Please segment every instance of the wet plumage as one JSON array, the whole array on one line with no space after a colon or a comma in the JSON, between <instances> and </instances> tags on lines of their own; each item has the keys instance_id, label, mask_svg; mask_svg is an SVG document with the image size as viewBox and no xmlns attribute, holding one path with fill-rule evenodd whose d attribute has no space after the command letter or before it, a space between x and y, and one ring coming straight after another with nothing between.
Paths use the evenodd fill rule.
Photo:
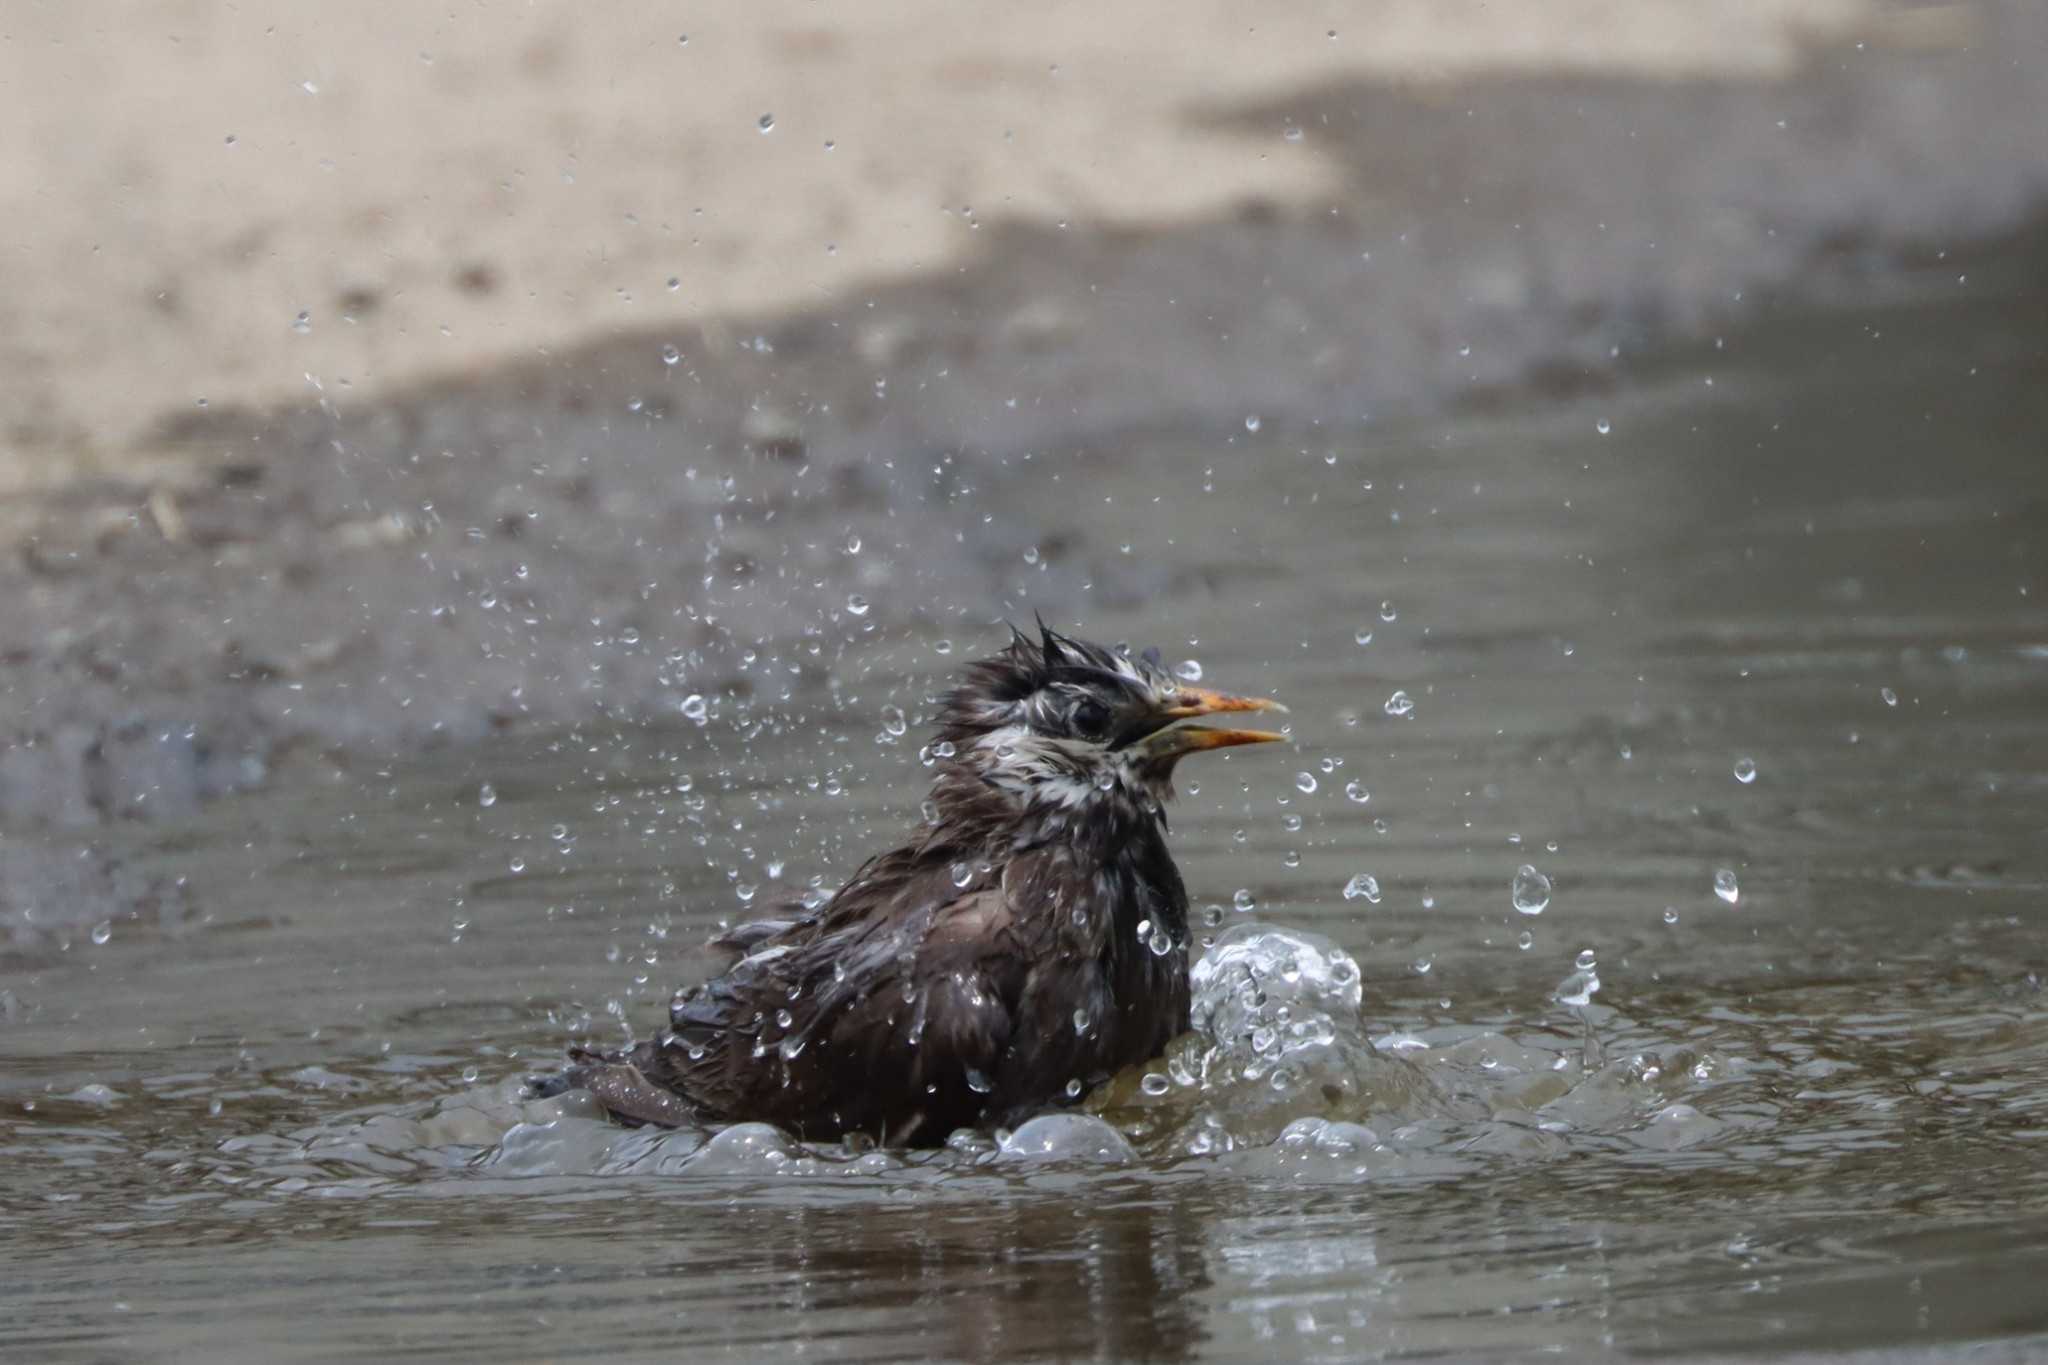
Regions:
<instances>
[{"instance_id":1,"label":"wet plumage","mask_svg":"<svg viewBox=\"0 0 2048 1365\"><path fill-rule=\"evenodd\" d=\"M972 664L940 708L929 819L903 844L869 860L819 909L741 925L713 944L732 959L722 973L675 996L664 1032L622 1053L573 1052L570 1070L540 1086L544 1094L583 1085L616 1117L652 1123L760 1120L816 1140L861 1132L886 1145L935 1145L957 1128L1008 1124L1079 1097L1120 1068L1152 1057L1189 1024L1187 896L1164 837L1174 766L1187 752L1280 738L1268 732L1180 725L1188 716L1279 707L1189 686L1161 668L1155 651L1136 657L1043 630L1036 642L1017 633L1006 650Z\"/></svg>"}]
</instances>

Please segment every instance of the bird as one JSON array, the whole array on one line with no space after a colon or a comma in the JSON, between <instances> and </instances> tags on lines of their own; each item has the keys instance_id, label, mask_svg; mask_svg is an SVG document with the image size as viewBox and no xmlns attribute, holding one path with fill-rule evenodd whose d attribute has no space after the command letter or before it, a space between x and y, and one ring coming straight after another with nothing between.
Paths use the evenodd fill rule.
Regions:
<instances>
[{"instance_id":1,"label":"bird","mask_svg":"<svg viewBox=\"0 0 2048 1365\"><path fill-rule=\"evenodd\" d=\"M1286 739L1281 732L1193 725L1195 716L1286 710L1278 701L1202 689L1162 665L1158 651L1106 647L1058 633L1040 622L1036 640L1012 626L1009 645L969 664L940 702L928 753L935 771L922 823L900 844L869 859L823 903L732 927L709 945L727 958L723 972L673 995L666 1029L623 1051L571 1047L565 1071L529 1082L539 1096L587 1089L612 1119L671 1127L761 1121L806 1140L867 1140L884 1147L940 1146L957 1130L1012 1127L1040 1112L1073 1105L1122 1068L1156 1057L1190 1022L1188 896L1166 841L1175 767L1188 754Z\"/></svg>"}]
</instances>

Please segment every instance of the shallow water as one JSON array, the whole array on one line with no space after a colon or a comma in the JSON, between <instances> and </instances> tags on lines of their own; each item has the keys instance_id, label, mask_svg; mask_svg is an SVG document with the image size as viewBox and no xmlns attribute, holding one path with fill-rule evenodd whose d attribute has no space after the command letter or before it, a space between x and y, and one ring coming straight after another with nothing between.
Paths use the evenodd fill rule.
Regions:
<instances>
[{"instance_id":1,"label":"shallow water","mask_svg":"<svg viewBox=\"0 0 2048 1365\"><path fill-rule=\"evenodd\" d=\"M572 1036L651 1028L708 930L851 866L916 815L919 721L946 670L993 637L961 627L950 649L844 618L806 651L761 658L752 699L712 697L702 723L510 741L370 772L302 761L267 793L113 841L133 872L182 888L159 917L73 926L58 906L21 926L0 970L0 1238L11 1344L40 1358L398 1353L1322 1357L1604 1349L1664 1354L2048 1341L2048 610L2048 487L2039 298L1980 271L1888 309L1788 317L1637 370L1619 390L1412 428L1294 429L1278 414L1226 439L1134 434L1117 456L1043 461L1075 489L1080 543L1130 549L1160 590L1137 603L1084 562L1018 563L1013 614L1038 601L1092 635L1158 643L1215 682L1288 701L1296 747L1213 757L1174 813L1174 840L1206 934L1252 921L1335 939L1362 968L1364 1012L1282 1078L1164 1066L1096 1101L1117 1127L1052 1135L1053 1161L983 1143L917 1156L798 1150L765 1134L631 1134L513 1092ZM1523 863L1550 880L1541 914L1518 912L1510 890ZM1339 1100L1317 1088L1336 1064L1366 1068ZM796 661L830 668L827 689L785 683ZM1600 990L1572 975L1591 949Z\"/></svg>"}]
</instances>

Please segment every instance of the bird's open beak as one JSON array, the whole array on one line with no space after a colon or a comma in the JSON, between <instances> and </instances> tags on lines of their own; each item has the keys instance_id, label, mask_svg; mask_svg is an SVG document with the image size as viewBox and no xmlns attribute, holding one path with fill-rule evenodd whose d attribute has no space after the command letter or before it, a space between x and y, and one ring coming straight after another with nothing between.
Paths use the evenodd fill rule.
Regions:
<instances>
[{"instance_id":1,"label":"bird's open beak","mask_svg":"<svg viewBox=\"0 0 2048 1365\"><path fill-rule=\"evenodd\" d=\"M1285 740L1286 736L1271 731L1186 725L1158 730L1143 741L1156 757L1178 756L1194 751ZM1284 712L1288 709L1279 702L1264 698L1234 696L1202 688L1181 688L1174 704L1157 713L1171 723L1185 718L1223 713L1259 711Z\"/></svg>"}]
</instances>

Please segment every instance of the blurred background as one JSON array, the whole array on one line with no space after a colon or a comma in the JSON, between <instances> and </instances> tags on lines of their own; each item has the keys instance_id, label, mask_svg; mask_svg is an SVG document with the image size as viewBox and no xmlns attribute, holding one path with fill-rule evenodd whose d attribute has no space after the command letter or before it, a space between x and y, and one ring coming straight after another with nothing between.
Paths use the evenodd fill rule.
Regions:
<instances>
[{"instance_id":1,"label":"blurred background","mask_svg":"<svg viewBox=\"0 0 2048 1365\"><path fill-rule=\"evenodd\" d=\"M0 1131L23 1174L0 1225L48 1251L16 1276L41 1351L394 1353L424 1340L488 1349L1130 1357L1838 1348L2044 1340L2048 1035L2039 916L2048 879L2048 235L2048 10L2030 0L1553 0L1549 3L695 6L18 4L0 11L0 1044ZM1445 1112L1323 1114L1376 1123L1390 1167L1198 1162L1272 1147L1273 1096L1201 1092L1197 1117L1128 1127L1149 1167L1073 1210L1067 1185L872 1186L830 1206L801 1188L722 1184L729 1224L645 1176L661 1152L539 1122L497 1089L575 1036L645 1032L714 926L840 878L918 817L924 727L951 673L1035 614L1085 637L1158 646L1188 676L1290 703L1296 750L1235 753L1192 778L1173 828L1203 939L1253 918L1325 934L1357 957L1381 1051L1435 1059ZM1557 1099L1501 1078L1557 1071L1584 1083Z\"/></svg>"}]
</instances>

